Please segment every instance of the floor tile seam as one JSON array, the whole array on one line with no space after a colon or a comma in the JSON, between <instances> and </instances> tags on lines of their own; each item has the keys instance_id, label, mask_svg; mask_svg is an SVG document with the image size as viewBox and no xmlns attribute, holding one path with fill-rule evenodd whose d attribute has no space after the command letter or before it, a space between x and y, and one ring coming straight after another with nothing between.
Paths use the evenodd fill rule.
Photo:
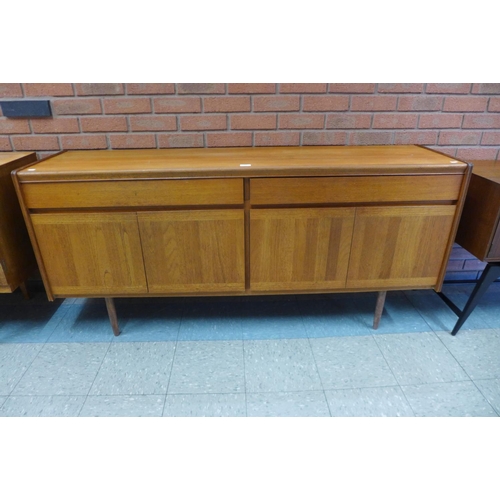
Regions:
<instances>
[{"instance_id":1,"label":"floor tile seam","mask_svg":"<svg viewBox=\"0 0 500 500\"><path fill-rule=\"evenodd\" d=\"M297 295L295 295L295 298L296 306L300 316L303 329L305 336L305 338L309 338L308 330L306 326L306 322L305 322L303 305L301 305L301 301L298 300Z\"/></svg>"},{"instance_id":2,"label":"floor tile seam","mask_svg":"<svg viewBox=\"0 0 500 500\"><path fill-rule=\"evenodd\" d=\"M400 381L399 381L390 364L384 354L376 338L377 336L376 334L372 334L371 336L380 354L384 360L392 375L397 384L400 385Z\"/></svg>"},{"instance_id":3,"label":"floor tile seam","mask_svg":"<svg viewBox=\"0 0 500 500\"><path fill-rule=\"evenodd\" d=\"M449 348L447 346L436 332L434 330L434 335L445 348L446 350L457 363L463 371L467 376L470 381L473 381L472 377L467 371L464 367ZM451 336L451 333L448 334Z\"/></svg>"},{"instance_id":4,"label":"floor tile seam","mask_svg":"<svg viewBox=\"0 0 500 500\"><path fill-rule=\"evenodd\" d=\"M42 394L38 393L26 393L18 394L20 393L16 394L12 394L8 397L10 398L27 397L33 397L31 398L38 397L82 397L86 398L87 395L84 393L77 394L73 393L72 394L62 393L46 393Z\"/></svg>"},{"instance_id":5,"label":"floor tile seam","mask_svg":"<svg viewBox=\"0 0 500 500\"><path fill-rule=\"evenodd\" d=\"M398 388L400 386L394 385L387 386L372 386L335 388L327 389L297 390L267 391L257 391L237 392L233 391L227 392L223 391L209 392L196 392L142 393L132 392L134 393L94 394L55 394L51 393L41 394L19 394L3 396L6 400L10 398L43 397L79 397L86 398L85 403L88 398L113 398L157 396L161 397L176 396L192 396L215 395L257 395L308 394L322 394L326 392L334 392L358 390L369 389ZM417 386L431 385L433 384L420 384ZM405 385L405 387L412 386L418 385Z\"/></svg>"},{"instance_id":6,"label":"floor tile seam","mask_svg":"<svg viewBox=\"0 0 500 500\"><path fill-rule=\"evenodd\" d=\"M316 372L321 385L321 389L322 389L324 393L325 389L325 388L317 362L316 358L314 354L314 350L311 343L311 339L307 337L307 340L311 354L313 359Z\"/></svg>"},{"instance_id":7,"label":"floor tile seam","mask_svg":"<svg viewBox=\"0 0 500 500\"><path fill-rule=\"evenodd\" d=\"M242 343L243 363L243 372L244 392L245 416L246 417L248 417L248 410L247 389L247 380L246 373L245 352L245 343L243 339Z\"/></svg>"},{"instance_id":8,"label":"floor tile seam","mask_svg":"<svg viewBox=\"0 0 500 500\"><path fill-rule=\"evenodd\" d=\"M380 386L375 388L399 388L401 393L403 394L403 397L407 404L410 411L412 415L410 415L405 417L411 418L417 416L414 409L408 401L404 392L399 385L394 385L390 386ZM326 396L326 392L331 392L355 390L362 390L365 388L348 388L346 389L337 389L325 391L325 396L330 412L330 416L334 418L337 417L342 417L342 415L333 415L330 406L328 397ZM367 418L366 416L361 418ZM370 387L370 389L372 388L374 387Z\"/></svg>"},{"instance_id":9,"label":"floor tile seam","mask_svg":"<svg viewBox=\"0 0 500 500\"><path fill-rule=\"evenodd\" d=\"M457 384L468 383L466 384L472 383L475 387L474 381L472 380L447 380L449 381L435 382L428 383L410 384L401 384L400 388L413 387L426 387L439 386Z\"/></svg>"},{"instance_id":10,"label":"floor tile seam","mask_svg":"<svg viewBox=\"0 0 500 500\"><path fill-rule=\"evenodd\" d=\"M376 339L376 335L372 334L373 339L378 349L390 370L393 377L401 391L402 394L413 414L416 416L416 413L409 401L406 394L403 390L400 381L394 372L390 364L387 360L381 348Z\"/></svg>"},{"instance_id":11,"label":"floor tile seam","mask_svg":"<svg viewBox=\"0 0 500 500\"><path fill-rule=\"evenodd\" d=\"M420 310L410 297L407 296L407 298L411 303L413 306L417 311L422 318L427 324L430 328L430 331L432 331L435 333L441 331L446 331L441 328L442 329L437 329L430 324L423 315ZM486 329L495 329L495 327L490 327ZM436 294L437 296L437 291ZM457 319L458 321L458 316Z\"/></svg>"},{"instance_id":12,"label":"floor tile seam","mask_svg":"<svg viewBox=\"0 0 500 500\"><path fill-rule=\"evenodd\" d=\"M288 394L292 395L303 394L320 394L326 392L322 389L314 389L310 390L290 390L268 391L247 391L247 395L279 395Z\"/></svg>"},{"instance_id":13,"label":"floor tile seam","mask_svg":"<svg viewBox=\"0 0 500 500\"><path fill-rule=\"evenodd\" d=\"M333 417L332 408L330 406L327 395L325 390L322 391L323 395L324 399L325 399L328 410L330 417Z\"/></svg>"},{"instance_id":14,"label":"floor tile seam","mask_svg":"<svg viewBox=\"0 0 500 500\"><path fill-rule=\"evenodd\" d=\"M50 340L54 334L61 323L66 317L69 313L71 309L73 306L73 304L70 304L66 306L62 305L59 307L63 307L68 310L62 315L60 319L54 327L52 331L44 343L45 344L49 343Z\"/></svg>"},{"instance_id":15,"label":"floor tile seam","mask_svg":"<svg viewBox=\"0 0 500 500\"><path fill-rule=\"evenodd\" d=\"M331 409L329 404L328 399L326 395L326 391L324 389L320 391L319 390L303 391L300 392L317 393L321 392L322 395L326 404L327 410L328 408L329 417L333 417ZM319 371L318 374L319 376Z\"/></svg>"},{"instance_id":16,"label":"floor tile seam","mask_svg":"<svg viewBox=\"0 0 500 500\"><path fill-rule=\"evenodd\" d=\"M110 393L104 392L106 393L100 393L88 394L86 398L95 397L112 397L116 396L121 397L152 396L165 396L168 394L162 390L161 392L118 392Z\"/></svg>"},{"instance_id":17,"label":"floor tile seam","mask_svg":"<svg viewBox=\"0 0 500 500\"><path fill-rule=\"evenodd\" d=\"M123 393L125 394L101 395L95 395L75 394L21 394L11 395L6 398L31 397L65 397L63 398L72 397L80 397L84 398L91 397L126 397L131 396L129 397L150 396L165 396L165 394L155 394L133 393Z\"/></svg>"},{"instance_id":18,"label":"floor tile seam","mask_svg":"<svg viewBox=\"0 0 500 500\"><path fill-rule=\"evenodd\" d=\"M451 381L449 382L445 382L425 384L404 384L401 388L406 398L406 393L404 390L405 387L417 387L443 385L454 384L462 382L469 382L467 381ZM475 387L484 399L487 404L496 415L500 417L499 413L493 406L488 399L477 386L472 379L471 381ZM416 412L409 401L410 406L417 417ZM423 414L422 417L426 417Z\"/></svg>"},{"instance_id":19,"label":"floor tile seam","mask_svg":"<svg viewBox=\"0 0 500 500\"><path fill-rule=\"evenodd\" d=\"M500 411L496 409L490 401L489 399L483 392L480 388L475 382L473 379L472 382L479 392L488 403L494 412L500 417Z\"/></svg>"},{"instance_id":20,"label":"floor tile seam","mask_svg":"<svg viewBox=\"0 0 500 500\"><path fill-rule=\"evenodd\" d=\"M327 418L333 417L331 411L324 389L318 389L316 390L308 390L286 391L271 391L267 392L251 391L246 391L245 396L245 401L247 401L247 395L266 395L271 394L269 395L278 394L300 394L307 393L322 394L328 410L329 417L322 417ZM247 404L247 412L246 416L248 417L248 403Z\"/></svg>"},{"instance_id":21,"label":"floor tile seam","mask_svg":"<svg viewBox=\"0 0 500 500\"><path fill-rule=\"evenodd\" d=\"M46 344L47 343L40 343L41 347L40 348L29 365L30 366L27 366L23 373L17 382L12 388L8 396L12 395L16 388L24 377L32 365L40 354ZM21 345L27 345L25 344L18 344ZM32 345L31 342L30 345Z\"/></svg>"},{"instance_id":22,"label":"floor tile seam","mask_svg":"<svg viewBox=\"0 0 500 500\"><path fill-rule=\"evenodd\" d=\"M430 330L429 331L435 332L435 331L432 326L426 319L417 306L406 293L406 291L403 291L403 293L406 298L422 319L429 327Z\"/></svg>"},{"instance_id":23,"label":"floor tile seam","mask_svg":"<svg viewBox=\"0 0 500 500\"><path fill-rule=\"evenodd\" d=\"M180 332L181 328L186 312L186 308L183 304L181 315L181 318L178 326L174 349L172 360L170 368L168 380L166 389L165 398L161 414L161 417L163 417L165 412L167 395L168 395L171 381L172 379L172 374L178 347Z\"/></svg>"},{"instance_id":24,"label":"floor tile seam","mask_svg":"<svg viewBox=\"0 0 500 500\"><path fill-rule=\"evenodd\" d=\"M401 389L401 386L398 384L394 384L390 385L381 385L373 386L351 387L345 387L332 389L328 389L324 390L327 392L338 391L350 391L354 390L375 389L388 389L397 388Z\"/></svg>"},{"instance_id":25,"label":"floor tile seam","mask_svg":"<svg viewBox=\"0 0 500 500\"><path fill-rule=\"evenodd\" d=\"M110 341L107 349L96 372L95 376L92 382L89 387L88 391L86 395L85 400L77 416L80 416L80 414L87 401L89 395L94 385L101 368L108 353L111 347L112 341Z\"/></svg>"},{"instance_id":26,"label":"floor tile seam","mask_svg":"<svg viewBox=\"0 0 500 500\"><path fill-rule=\"evenodd\" d=\"M310 392L310 393L317 392L315 393L342 390L348 391L349 390L377 389L380 388L393 388L400 387L398 383L390 385L358 385L337 387L327 386L321 389L291 390L267 391L257 390L248 391L248 394L268 394L291 393L299 393Z\"/></svg>"},{"instance_id":27,"label":"floor tile seam","mask_svg":"<svg viewBox=\"0 0 500 500\"><path fill-rule=\"evenodd\" d=\"M219 392L183 392L175 393L171 392L166 394L166 397L173 396L193 396L214 395L241 395L245 394L243 391L239 392L233 392L235 391L227 392L223 392L217 391Z\"/></svg>"},{"instance_id":28,"label":"floor tile seam","mask_svg":"<svg viewBox=\"0 0 500 500\"><path fill-rule=\"evenodd\" d=\"M480 319L487 325L488 329L496 329L497 327L491 325L490 319L490 315L485 311L481 310L481 300L476 306L474 310L477 314L475 315ZM458 292L454 295L463 295L466 297L465 304L461 308L457 305L456 301L452 301L457 307L463 311L473 291L467 293L465 292ZM464 324L459 331L463 329L469 318L468 317ZM449 299L452 300L453 293L451 293ZM476 331L476 328L472 329ZM457 320L458 322L458 315Z\"/></svg>"},{"instance_id":29,"label":"floor tile seam","mask_svg":"<svg viewBox=\"0 0 500 500\"><path fill-rule=\"evenodd\" d=\"M476 378L472 379L473 382L489 381L494 380L498 380L498 381L500 385L500 377L493 376L495 377Z\"/></svg>"},{"instance_id":30,"label":"floor tile seam","mask_svg":"<svg viewBox=\"0 0 500 500\"><path fill-rule=\"evenodd\" d=\"M242 392L223 392L219 391L215 392L171 392L166 394L160 393L147 394L143 393L133 393L106 395L102 394L98 395L89 395L89 397L127 397L156 396L192 396L215 395L270 395L276 395L289 394L293 395L298 394L317 394L329 392L342 392L353 391L368 389L391 389L398 388L402 389L402 386L396 385L386 385L382 386L345 387L339 388L307 390L299 390L269 391L247 391L246 393ZM406 387L432 385L430 384L408 385L403 386ZM54 395L46 395L50 397Z\"/></svg>"}]
</instances>

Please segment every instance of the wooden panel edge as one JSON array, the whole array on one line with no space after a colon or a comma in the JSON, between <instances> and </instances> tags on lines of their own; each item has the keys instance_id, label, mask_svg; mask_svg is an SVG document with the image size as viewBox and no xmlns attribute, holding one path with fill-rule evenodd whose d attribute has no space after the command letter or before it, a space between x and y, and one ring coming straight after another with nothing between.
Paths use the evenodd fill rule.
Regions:
<instances>
[{"instance_id":1,"label":"wooden panel edge","mask_svg":"<svg viewBox=\"0 0 500 500\"><path fill-rule=\"evenodd\" d=\"M472 164L468 163L464 176L459 197L457 202L455 214L446 250L444 254L440 273L439 273L437 282L434 288L436 292L440 292L442 288L444 279L446 272L449 259L455 239L465 201L466 196L472 173Z\"/></svg>"},{"instance_id":2,"label":"wooden panel edge","mask_svg":"<svg viewBox=\"0 0 500 500\"><path fill-rule=\"evenodd\" d=\"M45 290L49 301L54 301L54 296L51 289L50 284L38 244L32 223L30 215L26 206L22 191L17 174L20 169L18 169L11 172L12 178L26 226L31 242Z\"/></svg>"}]
</instances>

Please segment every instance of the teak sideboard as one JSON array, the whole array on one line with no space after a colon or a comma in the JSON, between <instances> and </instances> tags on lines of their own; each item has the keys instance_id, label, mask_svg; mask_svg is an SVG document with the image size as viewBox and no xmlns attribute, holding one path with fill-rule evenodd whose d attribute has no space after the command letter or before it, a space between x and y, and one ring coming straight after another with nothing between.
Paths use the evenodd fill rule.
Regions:
<instances>
[{"instance_id":1,"label":"teak sideboard","mask_svg":"<svg viewBox=\"0 0 500 500\"><path fill-rule=\"evenodd\" d=\"M19 288L27 299L28 295L25 282L36 270L36 261L19 203L12 180L11 173L14 169L31 164L37 161L37 153L19 153L8 152L0 154L0 293L10 293Z\"/></svg>"},{"instance_id":2,"label":"teak sideboard","mask_svg":"<svg viewBox=\"0 0 500 500\"><path fill-rule=\"evenodd\" d=\"M129 296L232 295L373 291L379 292L377 326L387 290L430 288L440 291L470 176L471 165L420 146L312 146L308 147L278 147L64 152L17 171L14 178L48 297L105 297L115 335L119 332L112 298Z\"/></svg>"}]
</instances>

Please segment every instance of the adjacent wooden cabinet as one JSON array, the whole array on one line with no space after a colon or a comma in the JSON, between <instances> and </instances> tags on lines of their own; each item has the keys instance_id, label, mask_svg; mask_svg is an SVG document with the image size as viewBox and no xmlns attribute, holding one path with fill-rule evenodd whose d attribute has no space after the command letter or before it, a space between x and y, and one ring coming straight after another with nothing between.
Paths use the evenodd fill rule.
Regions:
<instances>
[{"instance_id":1,"label":"adjacent wooden cabinet","mask_svg":"<svg viewBox=\"0 0 500 500\"><path fill-rule=\"evenodd\" d=\"M110 297L125 296L302 293L368 290L373 291L441 287L469 179L470 165L419 146L311 147L245 148L79 152L64 152L16 172L15 182L49 298L60 297Z\"/></svg>"},{"instance_id":2,"label":"adjacent wooden cabinet","mask_svg":"<svg viewBox=\"0 0 500 500\"><path fill-rule=\"evenodd\" d=\"M462 311L451 300L441 293L439 294L457 315L458 320L450 334L455 335L473 311L492 282L500 278L500 161L476 161L474 165L470 182L456 238L457 242L477 258L487 263L487 264Z\"/></svg>"},{"instance_id":3,"label":"adjacent wooden cabinet","mask_svg":"<svg viewBox=\"0 0 500 500\"><path fill-rule=\"evenodd\" d=\"M10 293L20 287L27 297L25 282L36 270L36 261L18 200L12 180L11 173L14 169L31 164L37 161L36 153L0 153L0 293Z\"/></svg>"},{"instance_id":4,"label":"adjacent wooden cabinet","mask_svg":"<svg viewBox=\"0 0 500 500\"><path fill-rule=\"evenodd\" d=\"M500 262L500 161L475 161L461 219L456 238L458 243L480 260L487 262Z\"/></svg>"}]
</instances>

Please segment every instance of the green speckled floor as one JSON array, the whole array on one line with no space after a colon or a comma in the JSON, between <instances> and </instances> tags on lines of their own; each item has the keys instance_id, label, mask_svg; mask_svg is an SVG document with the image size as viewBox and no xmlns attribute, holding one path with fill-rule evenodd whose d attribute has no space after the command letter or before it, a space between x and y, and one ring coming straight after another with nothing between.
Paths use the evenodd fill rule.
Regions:
<instances>
[{"instance_id":1,"label":"green speckled floor","mask_svg":"<svg viewBox=\"0 0 500 500\"><path fill-rule=\"evenodd\" d=\"M40 289L28 302L18 293L0 296L0 417L11 416L333 416L500 416L500 283L493 284L456 338L449 334L457 318L433 291L389 292L379 330L371 329L376 294L372 293L251 298L117 299L116 304L122 335L113 337L103 299L69 299L49 303ZM472 289L472 285L446 285L443 291L462 308Z\"/></svg>"}]
</instances>

